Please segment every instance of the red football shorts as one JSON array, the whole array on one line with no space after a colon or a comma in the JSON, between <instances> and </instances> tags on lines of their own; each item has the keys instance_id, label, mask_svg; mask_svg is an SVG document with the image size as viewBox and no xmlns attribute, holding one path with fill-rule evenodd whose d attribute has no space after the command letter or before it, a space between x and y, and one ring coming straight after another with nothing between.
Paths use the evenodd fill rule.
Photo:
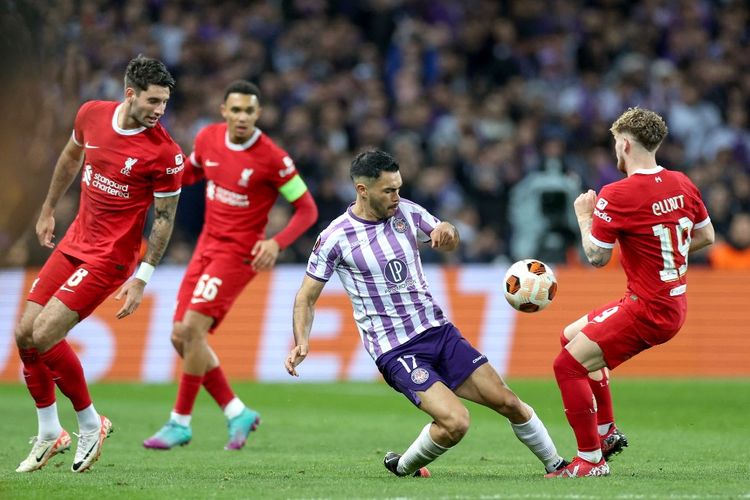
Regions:
<instances>
[{"instance_id":1,"label":"red football shorts","mask_svg":"<svg viewBox=\"0 0 750 500\"><path fill-rule=\"evenodd\" d=\"M209 332L215 331L241 292L257 273L253 269L249 258L232 254L209 252L204 252L197 249L189 264L179 290L174 317L175 322L181 321L186 311L191 310L215 318Z\"/></svg>"},{"instance_id":2,"label":"red football shorts","mask_svg":"<svg viewBox=\"0 0 750 500\"><path fill-rule=\"evenodd\" d=\"M77 312L81 321L91 314L101 303L121 286L129 278L114 275L93 264L87 264L79 259L66 255L56 248L41 269L26 299L44 306L54 296L73 311Z\"/></svg>"},{"instance_id":3,"label":"red football shorts","mask_svg":"<svg viewBox=\"0 0 750 500\"><path fill-rule=\"evenodd\" d=\"M597 343L602 351L607 367L613 369L637 354L649 348L666 342L676 335L682 325L682 321L670 328L660 328L642 319L645 315L644 307L641 300L634 300L629 294L619 300L613 301L590 312L588 316L589 323L582 328L582 332L591 340Z\"/></svg>"}]
</instances>

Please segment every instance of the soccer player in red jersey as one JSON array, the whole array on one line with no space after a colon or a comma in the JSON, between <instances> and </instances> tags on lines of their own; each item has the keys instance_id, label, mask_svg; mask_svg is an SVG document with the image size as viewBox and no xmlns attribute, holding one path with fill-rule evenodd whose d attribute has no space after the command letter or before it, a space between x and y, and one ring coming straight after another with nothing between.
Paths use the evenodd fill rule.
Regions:
<instances>
[{"instance_id":1,"label":"soccer player in red jersey","mask_svg":"<svg viewBox=\"0 0 750 500\"><path fill-rule=\"evenodd\" d=\"M224 121L207 126L198 133L185 175L184 185L206 178L206 206L204 226L178 293L171 341L183 360L183 370L175 404L168 423L142 444L147 448L166 449L186 444L193 438L190 423L193 406L202 385L222 409L227 419L229 440L224 449L238 450L243 447L249 434L260 422L259 414L245 406L232 390L220 366L218 357L208 344L208 333L215 331L240 293L259 271L268 270L274 266L280 251L291 244L316 222L318 214L317 206L288 154L255 126L261 112L260 93L255 85L246 81L236 81L226 89L221 110ZM296 209L287 226L272 238L266 238L265 231L269 213L279 194Z\"/></svg>"},{"instance_id":2,"label":"soccer player in red jersey","mask_svg":"<svg viewBox=\"0 0 750 500\"><path fill-rule=\"evenodd\" d=\"M70 435L60 426L55 400L55 385L70 399L77 414L80 435L71 471L84 472L100 457L103 441L113 429L110 420L98 414L92 402L79 358L65 339L69 330L95 310L97 306L120 287L115 299L125 299L116 317L122 319L133 313L141 302L145 286L165 250L170 237L181 186L181 178L185 160L181 151L158 121L163 114L175 82L161 61L139 56L129 62L125 75L124 102L88 101L78 110L72 135L57 161L47 196L36 225L37 238L43 246L54 248L55 209L60 199L83 167L79 210L76 218L39 273L30 290L24 312L15 332L26 384L36 404L39 426L30 455L16 468L17 472L31 472L44 466L53 455L70 449ZM128 280L136 267L147 211L153 200L155 216L145 257L134 277Z\"/></svg>"},{"instance_id":3,"label":"soccer player in red jersey","mask_svg":"<svg viewBox=\"0 0 750 500\"><path fill-rule=\"evenodd\" d=\"M643 108L630 108L612 124L618 168L627 177L602 188L598 198L592 189L579 196L574 203L585 253L590 264L600 268L608 263L616 240L620 242L621 262L627 278L627 289L623 297L595 309L565 328L561 340L563 347L553 366L568 420L577 438L578 454L565 469L551 473L546 477L572 477L609 475L609 467L606 460L627 445L627 439L615 428L608 372L644 350L667 341L677 334L686 317L686 301L688 254L712 244L714 240L714 230L698 189L683 173L668 170L656 164L655 153L667 134L667 127L661 116Z\"/></svg>"}]
</instances>

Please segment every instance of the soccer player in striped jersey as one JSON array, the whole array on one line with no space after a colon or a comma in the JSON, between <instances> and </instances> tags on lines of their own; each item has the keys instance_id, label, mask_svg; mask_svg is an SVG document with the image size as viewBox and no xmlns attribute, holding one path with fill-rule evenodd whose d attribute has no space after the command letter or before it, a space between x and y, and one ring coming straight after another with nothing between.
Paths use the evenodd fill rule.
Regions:
<instances>
[{"instance_id":1,"label":"soccer player in striped jersey","mask_svg":"<svg viewBox=\"0 0 750 500\"><path fill-rule=\"evenodd\" d=\"M224 121L207 126L198 133L185 173L184 185L206 178L206 208L204 225L178 294L171 341L183 360L183 369L175 405L167 424L142 444L147 448L166 449L186 444L193 438L190 423L192 411L199 389L203 386L222 409L227 419L229 439L224 449L239 450L244 446L249 434L260 422L259 414L245 405L232 390L220 366L218 357L208 344L208 334L215 331L240 293L259 271L269 270L274 266L280 251L287 247L316 222L318 214L317 207L290 156L255 126L261 112L260 93L255 84L243 80L232 83L226 90L221 110ZM265 231L269 213L279 195L294 206L295 211L286 227L273 237L266 238Z\"/></svg>"},{"instance_id":2,"label":"soccer player in striped jersey","mask_svg":"<svg viewBox=\"0 0 750 500\"><path fill-rule=\"evenodd\" d=\"M363 345L375 362L387 383L430 416L431 420L403 454L388 452L383 459L386 469L398 476L428 477L427 465L460 441L469 429L469 414L460 397L484 405L507 417L516 435L543 463L548 472L567 464L559 455L545 427L531 407L520 400L507 386L482 353L476 350L447 318L430 293L419 254L419 244L428 243L436 250L453 251L459 246L459 236L455 226L439 220L420 206L398 196L402 183L398 163L386 152L375 150L362 153L352 163L350 173L357 192L356 200L320 234L308 262L307 271L294 302L293 325L295 345L284 363L289 374L298 377L297 366L307 357L315 305L323 288L335 271L349 296Z\"/></svg>"}]
</instances>

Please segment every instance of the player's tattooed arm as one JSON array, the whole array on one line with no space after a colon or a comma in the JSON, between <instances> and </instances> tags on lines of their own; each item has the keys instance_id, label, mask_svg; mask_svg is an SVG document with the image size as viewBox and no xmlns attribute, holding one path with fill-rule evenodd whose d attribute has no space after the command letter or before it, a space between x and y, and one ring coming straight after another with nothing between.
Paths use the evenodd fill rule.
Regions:
<instances>
[{"instance_id":1,"label":"player's tattooed arm","mask_svg":"<svg viewBox=\"0 0 750 500\"><path fill-rule=\"evenodd\" d=\"M144 257L143 261L155 266L162 258L165 252L171 236L174 224L176 211L179 199L179 195L165 197L156 197L154 203L154 220L148 242L148 248Z\"/></svg>"},{"instance_id":2,"label":"player's tattooed arm","mask_svg":"<svg viewBox=\"0 0 750 500\"><path fill-rule=\"evenodd\" d=\"M608 263L611 257L612 250L607 248L603 248L595 244L590 238L591 230L593 221L591 217L582 219L579 217L578 222L581 233L583 249L589 263L595 267L603 267Z\"/></svg>"}]
</instances>

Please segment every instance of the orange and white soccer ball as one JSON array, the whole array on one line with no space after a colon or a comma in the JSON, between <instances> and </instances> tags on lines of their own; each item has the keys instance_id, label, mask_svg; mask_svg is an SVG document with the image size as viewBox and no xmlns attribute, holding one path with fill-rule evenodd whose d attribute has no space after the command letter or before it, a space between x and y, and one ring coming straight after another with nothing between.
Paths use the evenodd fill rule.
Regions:
<instances>
[{"instance_id":1,"label":"orange and white soccer ball","mask_svg":"<svg viewBox=\"0 0 750 500\"><path fill-rule=\"evenodd\" d=\"M512 264L504 276L504 294L510 305L519 311L529 313L540 311L548 306L554 298L557 292L557 280L551 268L539 260L533 259L525 259Z\"/></svg>"}]
</instances>

